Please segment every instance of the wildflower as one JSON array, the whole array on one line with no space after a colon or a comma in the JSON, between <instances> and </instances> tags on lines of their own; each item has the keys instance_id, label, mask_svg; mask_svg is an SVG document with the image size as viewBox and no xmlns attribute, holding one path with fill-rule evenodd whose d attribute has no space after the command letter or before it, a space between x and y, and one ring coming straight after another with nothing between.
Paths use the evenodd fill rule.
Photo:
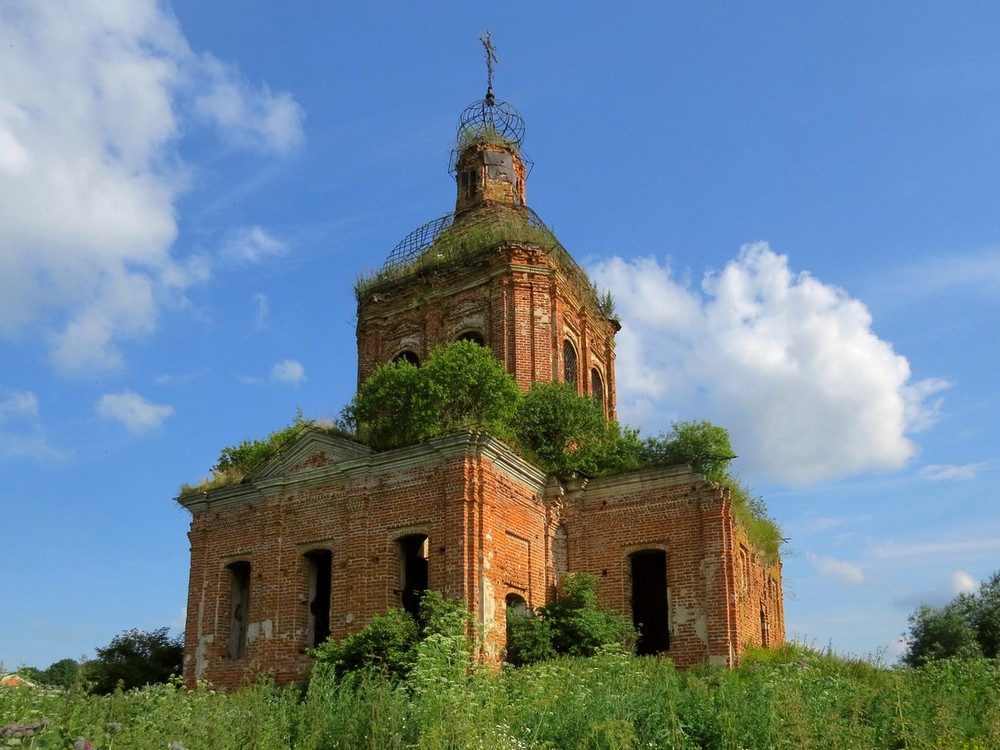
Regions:
<instances>
[{"instance_id":1,"label":"wildflower","mask_svg":"<svg viewBox=\"0 0 1000 750\"><path fill-rule=\"evenodd\" d=\"M87 741L83 736L79 736L76 740L73 746L74 750L93 750L93 746L91 742Z\"/></svg>"},{"instance_id":2,"label":"wildflower","mask_svg":"<svg viewBox=\"0 0 1000 750\"><path fill-rule=\"evenodd\" d=\"M112 734L122 731L122 724L117 722L108 722L105 726L105 731Z\"/></svg>"},{"instance_id":3,"label":"wildflower","mask_svg":"<svg viewBox=\"0 0 1000 750\"><path fill-rule=\"evenodd\" d=\"M180 742L174 741L169 744L168 750L187 750Z\"/></svg>"}]
</instances>

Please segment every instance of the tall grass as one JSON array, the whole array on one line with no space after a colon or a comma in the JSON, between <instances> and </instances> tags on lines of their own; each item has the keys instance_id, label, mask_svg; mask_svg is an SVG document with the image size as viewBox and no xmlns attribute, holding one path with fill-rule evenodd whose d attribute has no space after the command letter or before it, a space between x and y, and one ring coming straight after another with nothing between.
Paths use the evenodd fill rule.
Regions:
<instances>
[{"instance_id":1,"label":"tall grass","mask_svg":"<svg viewBox=\"0 0 1000 750\"><path fill-rule=\"evenodd\" d=\"M969 750L1000 749L1000 663L994 660L939 662L917 669L888 668L861 661L840 659L799 647L751 654L739 670L704 668L678 672L667 658L638 658L608 650L591 659L562 658L522 668L501 671L472 667L463 648L442 635L424 646L412 675L401 684L373 677L337 680L330 674L316 674L307 690L278 689L262 681L231 692L216 692L205 686L191 692L174 683L103 697L89 696L81 689L54 691L10 688L0 690L0 727L49 719L32 737L0 739L0 747L72 748L81 736L95 748L176 748L218 750L257 748L364 748L613 749L654 748L732 750L887 748Z\"/></svg>"}]
</instances>

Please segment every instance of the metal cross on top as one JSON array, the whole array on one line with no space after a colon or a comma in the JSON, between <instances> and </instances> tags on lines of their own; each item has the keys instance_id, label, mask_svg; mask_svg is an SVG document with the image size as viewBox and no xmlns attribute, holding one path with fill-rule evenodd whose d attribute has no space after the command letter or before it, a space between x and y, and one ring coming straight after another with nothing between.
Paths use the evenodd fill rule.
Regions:
<instances>
[{"instance_id":1,"label":"metal cross on top","mask_svg":"<svg viewBox=\"0 0 1000 750\"><path fill-rule=\"evenodd\" d=\"M488 77L488 81L487 100L491 105L493 100L493 93L492 89L494 68L494 64L499 62L492 44L490 31L487 31L484 36L479 38L484 47L486 54L486 58Z\"/></svg>"}]
</instances>

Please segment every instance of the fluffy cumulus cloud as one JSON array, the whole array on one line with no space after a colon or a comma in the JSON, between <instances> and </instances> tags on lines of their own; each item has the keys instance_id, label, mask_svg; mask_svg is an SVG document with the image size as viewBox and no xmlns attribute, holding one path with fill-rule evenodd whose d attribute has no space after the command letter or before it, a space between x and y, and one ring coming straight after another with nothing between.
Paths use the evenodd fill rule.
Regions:
<instances>
[{"instance_id":1,"label":"fluffy cumulus cloud","mask_svg":"<svg viewBox=\"0 0 1000 750\"><path fill-rule=\"evenodd\" d=\"M305 379L305 373L303 365L297 360L287 359L274 364L271 371L271 378L273 381L297 384Z\"/></svg>"},{"instance_id":2,"label":"fluffy cumulus cloud","mask_svg":"<svg viewBox=\"0 0 1000 750\"><path fill-rule=\"evenodd\" d=\"M174 16L157 0L112 0L101 2L7 0L0 5L0 248L0 341L43 337L57 366L65 372L118 366L121 360L118 342L153 330L161 307L207 276L206 264L198 259L178 257L171 248L177 233L175 202L191 177L176 149L183 132L204 124L215 127L224 140L266 151L286 152L301 139L301 112L289 95L249 85L235 69L189 47Z\"/></svg>"},{"instance_id":3,"label":"fluffy cumulus cloud","mask_svg":"<svg viewBox=\"0 0 1000 750\"><path fill-rule=\"evenodd\" d=\"M860 566L832 557L819 555L809 552L807 557L819 574L823 577L855 585L864 584L864 573Z\"/></svg>"},{"instance_id":4,"label":"fluffy cumulus cloud","mask_svg":"<svg viewBox=\"0 0 1000 750\"><path fill-rule=\"evenodd\" d=\"M154 404L141 396L131 391L124 391L120 393L103 395L96 404L96 409L99 415L106 419L119 422L125 426L130 432L139 433L145 432L160 426L166 418L173 414L174 410L172 406Z\"/></svg>"},{"instance_id":5,"label":"fluffy cumulus cloud","mask_svg":"<svg viewBox=\"0 0 1000 750\"><path fill-rule=\"evenodd\" d=\"M626 324L618 338L619 413L623 420L652 431L669 426L670 419L710 419L727 427L743 462L758 478L802 484L873 470L900 469L916 452L909 434L933 424L939 407L935 395L949 384L941 380L912 381L908 361L872 331L872 319L864 303L806 273L793 273L786 258L760 243L746 246L723 270L706 275L699 289L676 279L669 265L652 258L627 261L616 257L592 269L597 284L612 291Z\"/></svg>"}]
</instances>

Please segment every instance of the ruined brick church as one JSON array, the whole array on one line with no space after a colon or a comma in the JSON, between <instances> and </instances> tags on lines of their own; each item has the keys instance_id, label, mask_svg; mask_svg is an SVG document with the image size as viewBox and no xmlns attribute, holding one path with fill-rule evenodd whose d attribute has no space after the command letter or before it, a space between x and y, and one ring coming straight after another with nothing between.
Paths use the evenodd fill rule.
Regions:
<instances>
[{"instance_id":1,"label":"ruined brick church","mask_svg":"<svg viewBox=\"0 0 1000 750\"><path fill-rule=\"evenodd\" d=\"M183 494L178 501L191 512L191 558L184 665L186 682L205 680L222 687L238 685L247 673L267 669L280 684L300 680L310 668L309 649L329 637L341 638L364 627L374 615L398 606L415 613L421 592L431 588L467 603L482 639L484 660L503 659L507 615L539 607L558 595L561 578L575 570L597 574L600 606L624 613L640 628L639 653L665 653L680 667L704 663L735 665L746 646L778 644L785 639L780 562L763 560L734 516L730 493L683 466L639 470L603 478L551 476L486 433L463 432L439 436L408 447L380 451L320 429L311 429L237 485ZM526 391L534 382L565 381L615 419L615 336L620 324L609 317L587 276L525 201L529 163L522 153L523 121L512 107L495 99L490 85L486 98L463 112L452 165L457 187L456 211L417 230L396 247L381 270L358 284L358 382L381 365L402 357L418 364L438 345L466 338L489 348Z\"/></svg>"}]
</instances>

